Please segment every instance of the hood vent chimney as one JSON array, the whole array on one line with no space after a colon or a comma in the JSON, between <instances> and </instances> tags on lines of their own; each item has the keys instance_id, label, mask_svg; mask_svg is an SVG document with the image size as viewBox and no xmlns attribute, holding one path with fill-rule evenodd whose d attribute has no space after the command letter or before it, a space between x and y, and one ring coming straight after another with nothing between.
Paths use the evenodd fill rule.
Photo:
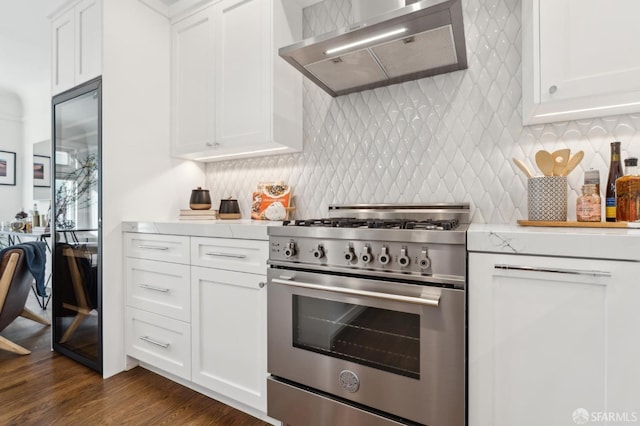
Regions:
<instances>
[{"instance_id":1,"label":"hood vent chimney","mask_svg":"<svg viewBox=\"0 0 640 426\"><path fill-rule=\"evenodd\" d=\"M279 49L279 55L332 96L337 96L468 68L467 61L461 0L422 0L365 20L359 23ZM367 10L367 3L372 0L353 0L356 14L362 16L362 12Z\"/></svg>"}]
</instances>

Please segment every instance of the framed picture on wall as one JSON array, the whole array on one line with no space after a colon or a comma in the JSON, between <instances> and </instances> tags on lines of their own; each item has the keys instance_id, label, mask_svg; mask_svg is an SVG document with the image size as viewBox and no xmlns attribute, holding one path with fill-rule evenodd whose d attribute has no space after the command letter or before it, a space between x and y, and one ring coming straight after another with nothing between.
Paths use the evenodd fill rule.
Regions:
<instances>
[{"instance_id":1,"label":"framed picture on wall","mask_svg":"<svg viewBox=\"0 0 640 426\"><path fill-rule=\"evenodd\" d=\"M34 155L33 166L33 171L34 187L51 187L51 162L50 157L46 156Z\"/></svg>"},{"instance_id":2,"label":"framed picture on wall","mask_svg":"<svg viewBox=\"0 0 640 426\"><path fill-rule=\"evenodd\" d=\"M16 152L0 151L0 185L16 185Z\"/></svg>"}]
</instances>

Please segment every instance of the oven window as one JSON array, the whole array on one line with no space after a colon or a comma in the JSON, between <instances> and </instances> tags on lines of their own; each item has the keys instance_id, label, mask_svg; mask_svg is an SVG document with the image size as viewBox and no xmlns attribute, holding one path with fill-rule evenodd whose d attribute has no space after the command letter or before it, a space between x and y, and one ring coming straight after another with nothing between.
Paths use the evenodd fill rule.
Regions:
<instances>
[{"instance_id":1,"label":"oven window","mask_svg":"<svg viewBox=\"0 0 640 426\"><path fill-rule=\"evenodd\" d=\"M420 315L414 314L303 296L293 295L293 346L337 358L347 360L389 372L417 379L420 379Z\"/></svg>"}]
</instances>

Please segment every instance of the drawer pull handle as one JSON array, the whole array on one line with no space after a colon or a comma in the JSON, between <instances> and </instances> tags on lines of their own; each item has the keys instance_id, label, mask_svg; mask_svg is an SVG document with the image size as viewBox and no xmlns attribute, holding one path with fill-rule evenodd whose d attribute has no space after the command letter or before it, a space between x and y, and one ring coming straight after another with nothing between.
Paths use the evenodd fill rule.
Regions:
<instances>
[{"instance_id":1,"label":"drawer pull handle","mask_svg":"<svg viewBox=\"0 0 640 426\"><path fill-rule=\"evenodd\" d=\"M264 288L266 284L265 282L259 282L259 288Z\"/></svg>"},{"instance_id":2,"label":"drawer pull handle","mask_svg":"<svg viewBox=\"0 0 640 426\"><path fill-rule=\"evenodd\" d=\"M597 277L611 277L611 273L606 271L586 270L580 270L557 268L534 267L517 265L498 264L494 265L494 269L509 270L525 271L534 272L543 272L564 274Z\"/></svg>"},{"instance_id":3,"label":"drawer pull handle","mask_svg":"<svg viewBox=\"0 0 640 426\"><path fill-rule=\"evenodd\" d=\"M166 288L157 287L146 284L140 284L139 287L150 290L160 292L166 293L170 291L170 289Z\"/></svg>"},{"instance_id":4,"label":"drawer pull handle","mask_svg":"<svg viewBox=\"0 0 640 426\"><path fill-rule=\"evenodd\" d=\"M140 336L139 339L157 346L159 346L166 349L167 348L170 346L170 343L163 343L150 338L147 336Z\"/></svg>"},{"instance_id":5,"label":"drawer pull handle","mask_svg":"<svg viewBox=\"0 0 640 426\"><path fill-rule=\"evenodd\" d=\"M169 247L163 246L144 245L138 245L138 248L143 249L155 250L164 251L169 250Z\"/></svg>"},{"instance_id":6,"label":"drawer pull handle","mask_svg":"<svg viewBox=\"0 0 640 426\"><path fill-rule=\"evenodd\" d=\"M212 256L221 257L234 258L243 259L247 257L246 255L242 254L238 254L219 252L206 252L205 255Z\"/></svg>"}]
</instances>

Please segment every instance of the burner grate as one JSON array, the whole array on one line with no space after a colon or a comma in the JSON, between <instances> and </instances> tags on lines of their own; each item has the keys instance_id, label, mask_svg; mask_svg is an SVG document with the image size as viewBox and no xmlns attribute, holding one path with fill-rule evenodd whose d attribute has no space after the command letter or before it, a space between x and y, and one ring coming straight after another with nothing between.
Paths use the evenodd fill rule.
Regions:
<instances>
[{"instance_id":1,"label":"burner grate","mask_svg":"<svg viewBox=\"0 0 640 426\"><path fill-rule=\"evenodd\" d=\"M458 219L436 220L417 220L395 219L364 219L349 217L307 219L283 222L283 226L312 227L327 227L350 228L392 229L440 230L453 230L457 228L458 224Z\"/></svg>"}]
</instances>

